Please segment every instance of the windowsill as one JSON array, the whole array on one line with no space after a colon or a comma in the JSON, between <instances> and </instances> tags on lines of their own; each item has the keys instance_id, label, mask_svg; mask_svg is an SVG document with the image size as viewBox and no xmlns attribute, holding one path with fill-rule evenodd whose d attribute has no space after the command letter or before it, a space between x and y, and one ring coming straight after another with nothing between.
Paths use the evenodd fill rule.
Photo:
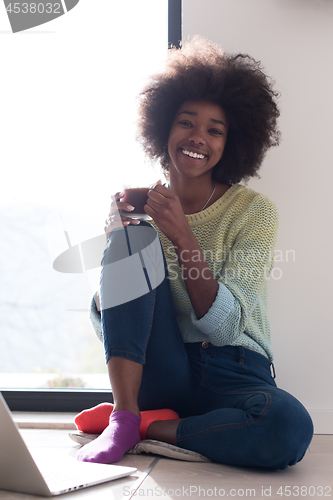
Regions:
<instances>
[{"instance_id":1,"label":"windowsill","mask_svg":"<svg viewBox=\"0 0 333 500\"><path fill-rule=\"evenodd\" d=\"M74 419L77 413L61 413L39 412L12 412L13 418L17 425L22 429L59 429L76 430L76 427L74 423Z\"/></svg>"}]
</instances>

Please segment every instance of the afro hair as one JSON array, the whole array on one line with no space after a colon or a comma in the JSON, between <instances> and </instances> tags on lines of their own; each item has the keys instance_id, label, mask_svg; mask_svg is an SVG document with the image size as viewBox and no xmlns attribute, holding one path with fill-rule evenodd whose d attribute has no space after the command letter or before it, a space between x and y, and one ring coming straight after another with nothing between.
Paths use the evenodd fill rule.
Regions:
<instances>
[{"instance_id":1,"label":"afro hair","mask_svg":"<svg viewBox=\"0 0 333 500\"><path fill-rule=\"evenodd\" d=\"M154 161L159 161L167 178L170 158L167 147L170 130L175 116L180 106L186 101L205 100L220 105L223 109L228 120L228 133L226 145L221 159L213 169L213 179L218 182L233 184L256 176L267 150L271 147L279 144L280 134L277 128L277 121L279 114L277 103L278 93L273 90L271 81L264 73L259 62L246 54L227 54L218 46L197 35L191 41L184 44L181 49L173 48L169 50L165 71L151 77L148 83L139 96L138 139L147 155Z\"/></svg>"}]
</instances>

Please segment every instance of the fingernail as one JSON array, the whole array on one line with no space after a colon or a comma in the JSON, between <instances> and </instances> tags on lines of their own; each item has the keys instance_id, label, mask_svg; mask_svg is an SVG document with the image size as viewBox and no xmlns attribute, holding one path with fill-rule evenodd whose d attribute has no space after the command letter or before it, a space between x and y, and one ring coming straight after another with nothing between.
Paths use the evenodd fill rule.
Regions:
<instances>
[{"instance_id":1,"label":"fingernail","mask_svg":"<svg viewBox=\"0 0 333 500\"><path fill-rule=\"evenodd\" d=\"M134 210L135 207L131 206L133 205L129 205L128 204L127 209L131 211Z\"/></svg>"},{"instance_id":2,"label":"fingernail","mask_svg":"<svg viewBox=\"0 0 333 500\"><path fill-rule=\"evenodd\" d=\"M140 220L135 219L134 221L133 219L133 223L137 225L140 224Z\"/></svg>"},{"instance_id":3,"label":"fingernail","mask_svg":"<svg viewBox=\"0 0 333 500\"><path fill-rule=\"evenodd\" d=\"M120 198L123 198L124 197L124 193L122 192L120 192L119 195Z\"/></svg>"},{"instance_id":4,"label":"fingernail","mask_svg":"<svg viewBox=\"0 0 333 500\"><path fill-rule=\"evenodd\" d=\"M130 223L130 221L124 221L123 224L124 226L128 226Z\"/></svg>"}]
</instances>

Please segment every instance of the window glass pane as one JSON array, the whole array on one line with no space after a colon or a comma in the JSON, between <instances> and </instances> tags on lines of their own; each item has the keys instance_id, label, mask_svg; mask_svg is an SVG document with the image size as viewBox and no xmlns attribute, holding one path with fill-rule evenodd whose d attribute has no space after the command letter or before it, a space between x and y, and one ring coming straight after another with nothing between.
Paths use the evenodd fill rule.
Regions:
<instances>
[{"instance_id":1,"label":"window glass pane","mask_svg":"<svg viewBox=\"0 0 333 500\"><path fill-rule=\"evenodd\" d=\"M104 221L109 210L111 194L130 186L146 186L161 178L159 171L148 163L135 140L136 97L145 82L145 77L159 70L167 51L167 0L129 0L122 2L100 0L96 2L81 2L64 16L32 30L3 37L1 90L0 88L2 175L0 186L0 388L64 387L109 388L102 343L95 337L89 318L89 305L93 292L98 288L99 266L84 272L58 272L53 267L54 260L66 251L76 252L76 263L80 261L79 244L103 235ZM1 17L1 29L9 29Z\"/></svg>"}]
</instances>

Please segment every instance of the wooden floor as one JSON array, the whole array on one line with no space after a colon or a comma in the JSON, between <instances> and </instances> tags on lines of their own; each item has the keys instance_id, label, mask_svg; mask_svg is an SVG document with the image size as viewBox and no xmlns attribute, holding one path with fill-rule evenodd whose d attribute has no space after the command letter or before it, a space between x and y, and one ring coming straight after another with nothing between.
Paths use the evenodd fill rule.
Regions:
<instances>
[{"instance_id":1,"label":"wooden floor","mask_svg":"<svg viewBox=\"0 0 333 500\"><path fill-rule=\"evenodd\" d=\"M137 471L134 475L105 484L62 495L60 499L70 498L78 500L86 499L97 500L122 500L134 498L163 499L190 498L194 499L232 497L239 498L262 498L281 499L288 497L333 499L333 435L315 435L306 456L300 463L283 471L265 472L221 465L213 463L192 463L163 458L151 455L126 455L119 464L137 467ZM45 454L45 460L51 454L56 454L60 458L65 455L75 461L78 448L69 438L67 429L21 429L22 434L31 451ZM0 500L19 500L36 499L40 497L9 492L0 490Z\"/></svg>"}]
</instances>

